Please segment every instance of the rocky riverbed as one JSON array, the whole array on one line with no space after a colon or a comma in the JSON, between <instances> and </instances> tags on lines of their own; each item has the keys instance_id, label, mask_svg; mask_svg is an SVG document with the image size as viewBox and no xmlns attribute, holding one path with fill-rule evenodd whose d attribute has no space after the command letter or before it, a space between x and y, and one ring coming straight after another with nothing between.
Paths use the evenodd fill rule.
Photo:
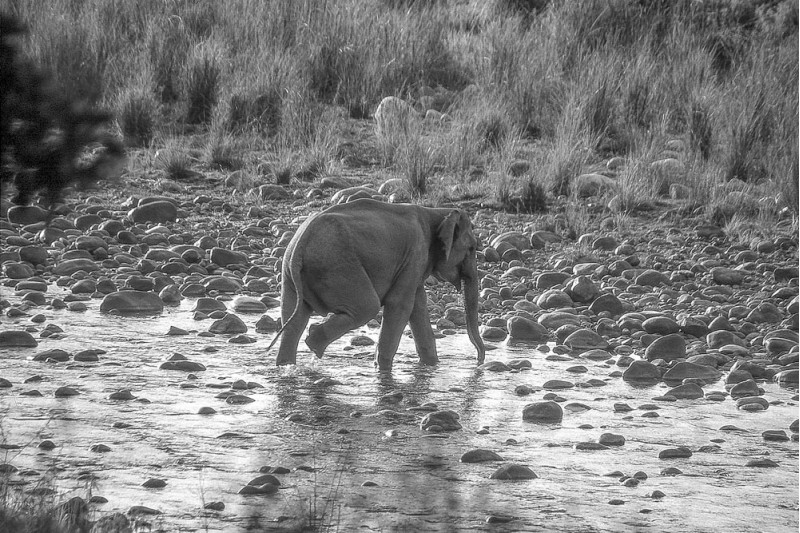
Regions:
<instances>
[{"instance_id":1,"label":"rocky riverbed","mask_svg":"<svg viewBox=\"0 0 800 533\"><path fill-rule=\"evenodd\" d=\"M485 365L477 366L463 327L460 297L452 287L429 285L430 311L438 329L439 367L419 367L411 338L403 338L392 376L379 376L371 361L380 318L332 345L322 361L301 350L297 367L275 368L274 353L265 353L278 319L280 255L303 216L332 202L379 194L377 190L325 179L319 187L298 190L268 185L250 196L230 195L203 182L166 196L132 197L118 186L90 195L77 195L46 228L39 208L11 208L2 222L0 360L0 480L7 505L38 499L65 506L70 519L99 531L125 531L111 525L129 523L137 530L368 531L795 531L798 525L798 235L777 230L773 238L738 244L717 227L670 206L618 224L599 222L600 229L568 242L558 230L558 217L514 215L467 203L483 245L478 262L483 273L480 316L488 349Z\"/></svg>"}]
</instances>

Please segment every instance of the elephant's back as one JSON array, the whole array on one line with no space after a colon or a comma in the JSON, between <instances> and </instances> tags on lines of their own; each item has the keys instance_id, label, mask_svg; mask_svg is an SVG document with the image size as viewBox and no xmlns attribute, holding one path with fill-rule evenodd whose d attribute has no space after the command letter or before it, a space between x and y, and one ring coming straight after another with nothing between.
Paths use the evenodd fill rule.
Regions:
<instances>
[{"instance_id":1,"label":"elephant's back","mask_svg":"<svg viewBox=\"0 0 800 533\"><path fill-rule=\"evenodd\" d=\"M397 216L410 216L424 209L423 207L413 204L400 203L394 204L367 198L360 199L332 206L318 214L321 216L331 216L336 215L351 216L359 218L367 217L371 214L376 217Z\"/></svg>"}]
</instances>

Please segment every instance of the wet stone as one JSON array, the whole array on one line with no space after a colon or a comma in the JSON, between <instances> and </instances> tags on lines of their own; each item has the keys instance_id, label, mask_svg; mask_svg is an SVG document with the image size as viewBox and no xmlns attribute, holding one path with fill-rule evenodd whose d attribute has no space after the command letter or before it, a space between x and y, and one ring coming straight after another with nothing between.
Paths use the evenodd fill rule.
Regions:
<instances>
[{"instance_id":1,"label":"wet stone","mask_svg":"<svg viewBox=\"0 0 800 533\"><path fill-rule=\"evenodd\" d=\"M788 436L784 430L767 430L762 433L762 437L765 441L780 442L785 442L790 440Z\"/></svg>"},{"instance_id":2,"label":"wet stone","mask_svg":"<svg viewBox=\"0 0 800 533\"><path fill-rule=\"evenodd\" d=\"M680 385L669 390L666 394L677 399L698 399L704 397L703 389L699 385L692 383L688 383Z\"/></svg>"},{"instance_id":3,"label":"wet stone","mask_svg":"<svg viewBox=\"0 0 800 533\"><path fill-rule=\"evenodd\" d=\"M534 388L527 385L517 385L514 390L515 394L519 395L520 396L526 396L537 391Z\"/></svg>"},{"instance_id":4,"label":"wet stone","mask_svg":"<svg viewBox=\"0 0 800 533\"><path fill-rule=\"evenodd\" d=\"M687 362L679 362L666 371L662 378L666 381L682 381L688 378L695 378L708 381L714 381L720 378L722 374L714 368L708 366Z\"/></svg>"},{"instance_id":5,"label":"wet stone","mask_svg":"<svg viewBox=\"0 0 800 533\"><path fill-rule=\"evenodd\" d=\"M737 409L747 411L760 411L768 409L769 403L763 398L759 396L751 396L749 397L744 397L737 400L736 403Z\"/></svg>"},{"instance_id":6,"label":"wet stone","mask_svg":"<svg viewBox=\"0 0 800 533\"><path fill-rule=\"evenodd\" d=\"M225 399L226 403L233 405L242 405L254 402L256 400L246 395L232 394Z\"/></svg>"},{"instance_id":7,"label":"wet stone","mask_svg":"<svg viewBox=\"0 0 800 533\"><path fill-rule=\"evenodd\" d=\"M256 486L260 486L266 484L271 484L277 486L281 486L280 480L273 475L268 473L258 476L250 481L248 485Z\"/></svg>"},{"instance_id":8,"label":"wet stone","mask_svg":"<svg viewBox=\"0 0 800 533\"><path fill-rule=\"evenodd\" d=\"M136 398L129 389L125 389L112 393L109 397L110 400L132 400Z\"/></svg>"},{"instance_id":9,"label":"wet stone","mask_svg":"<svg viewBox=\"0 0 800 533\"><path fill-rule=\"evenodd\" d=\"M590 442L581 442L574 445L574 449L578 451L597 451L608 450L609 448L608 446L600 443Z\"/></svg>"},{"instance_id":10,"label":"wet stone","mask_svg":"<svg viewBox=\"0 0 800 533\"><path fill-rule=\"evenodd\" d=\"M11 347L37 347L38 343L31 334L25 331L17 330L6 330L4 331L0 331L0 348Z\"/></svg>"},{"instance_id":11,"label":"wet stone","mask_svg":"<svg viewBox=\"0 0 800 533\"><path fill-rule=\"evenodd\" d=\"M503 480L525 480L536 479L538 476L527 466L512 463L510 464L503 465L490 475L490 479Z\"/></svg>"},{"instance_id":12,"label":"wet stone","mask_svg":"<svg viewBox=\"0 0 800 533\"><path fill-rule=\"evenodd\" d=\"M523 412L523 420L536 423L560 423L563 418L563 411L560 405L552 401L543 401L529 404L524 407Z\"/></svg>"},{"instance_id":13,"label":"wet stone","mask_svg":"<svg viewBox=\"0 0 800 533\"><path fill-rule=\"evenodd\" d=\"M174 361L167 361L162 363L159 367L159 369L166 370L174 370L192 372L205 371L206 367L202 364L186 360L178 360Z\"/></svg>"},{"instance_id":14,"label":"wet stone","mask_svg":"<svg viewBox=\"0 0 800 533\"><path fill-rule=\"evenodd\" d=\"M625 440L624 436L611 433L604 433L599 437L598 442L606 446L621 446L625 444Z\"/></svg>"},{"instance_id":15,"label":"wet stone","mask_svg":"<svg viewBox=\"0 0 800 533\"><path fill-rule=\"evenodd\" d=\"M573 402L565 405L563 409L570 412L579 413L591 410L591 407L585 404L577 402Z\"/></svg>"},{"instance_id":16,"label":"wet stone","mask_svg":"<svg viewBox=\"0 0 800 533\"><path fill-rule=\"evenodd\" d=\"M745 465L746 467L765 468L775 468L780 465L776 462L767 458L760 458L756 459L749 460Z\"/></svg>"},{"instance_id":17,"label":"wet stone","mask_svg":"<svg viewBox=\"0 0 800 533\"><path fill-rule=\"evenodd\" d=\"M67 386L63 386L56 389L54 393L55 397L59 398L70 397L75 396L81 393L75 389Z\"/></svg>"},{"instance_id":18,"label":"wet stone","mask_svg":"<svg viewBox=\"0 0 800 533\"><path fill-rule=\"evenodd\" d=\"M660 459L688 458L692 456L692 452L688 448L684 447L680 447L676 448L668 448L661 451L658 456L659 460Z\"/></svg>"},{"instance_id":19,"label":"wet stone","mask_svg":"<svg viewBox=\"0 0 800 533\"><path fill-rule=\"evenodd\" d=\"M33 357L33 361L46 361L65 362L69 360L72 355L67 352L60 349L51 349L37 354Z\"/></svg>"},{"instance_id":20,"label":"wet stone","mask_svg":"<svg viewBox=\"0 0 800 533\"><path fill-rule=\"evenodd\" d=\"M727 396L724 392L720 391L710 391L705 394L705 399L711 401L715 401L720 402L726 400Z\"/></svg>"},{"instance_id":21,"label":"wet stone","mask_svg":"<svg viewBox=\"0 0 800 533\"><path fill-rule=\"evenodd\" d=\"M267 483L259 486L247 485L242 488L236 493L242 495L267 495L274 494L279 491L279 487L275 485Z\"/></svg>"},{"instance_id":22,"label":"wet stone","mask_svg":"<svg viewBox=\"0 0 800 533\"><path fill-rule=\"evenodd\" d=\"M624 370L622 377L624 381L656 381L661 379L661 372L658 367L647 361L639 360L635 360Z\"/></svg>"},{"instance_id":23,"label":"wet stone","mask_svg":"<svg viewBox=\"0 0 800 533\"><path fill-rule=\"evenodd\" d=\"M167 484L165 480L155 478L151 478L142 483L142 486L146 488L164 488Z\"/></svg>"},{"instance_id":24,"label":"wet stone","mask_svg":"<svg viewBox=\"0 0 800 533\"><path fill-rule=\"evenodd\" d=\"M180 336L187 335L189 334L187 330L174 326L170 326L170 327L166 334L168 336Z\"/></svg>"},{"instance_id":25,"label":"wet stone","mask_svg":"<svg viewBox=\"0 0 800 533\"><path fill-rule=\"evenodd\" d=\"M474 449L463 454L460 459L460 462L465 463L475 463L491 461L503 461L504 459L499 455L489 450L481 449Z\"/></svg>"},{"instance_id":26,"label":"wet stone","mask_svg":"<svg viewBox=\"0 0 800 533\"><path fill-rule=\"evenodd\" d=\"M730 390L730 394L732 399L736 400L747 397L758 396L762 394L763 392L752 378L751 378L735 384Z\"/></svg>"},{"instance_id":27,"label":"wet stone","mask_svg":"<svg viewBox=\"0 0 800 533\"><path fill-rule=\"evenodd\" d=\"M614 411L617 412L623 413L633 411L634 409L626 403L615 403L614 406Z\"/></svg>"},{"instance_id":28,"label":"wet stone","mask_svg":"<svg viewBox=\"0 0 800 533\"><path fill-rule=\"evenodd\" d=\"M280 327L279 322L268 315L264 315L255 323L255 329L257 333L268 333L277 331Z\"/></svg>"},{"instance_id":29,"label":"wet stone","mask_svg":"<svg viewBox=\"0 0 800 533\"><path fill-rule=\"evenodd\" d=\"M216 320L210 325L208 332L216 334L235 334L246 333L248 328L242 320L237 316L230 313L228 313L218 320Z\"/></svg>"},{"instance_id":30,"label":"wet stone","mask_svg":"<svg viewBox=\"0 0 800 533\"><path fill-rule=\"evenodd\" d=\"M259 299L247 296L238 296L232 301L231 306L234 311L244 313L265 313L268 307Z\"/></svg>"},{"instance_id":31,"label":"wet stone","mask_svg":"<svg viewBox=\"0 0 800 533\"><path fill-rule=\"evenodd\" d=\"M657 359L662 359L667 362L677 359L682 359L686 357L686 344L683 338L678 334L673 332L662 337L656 339L646 348L645 357L648 361L653 361Z\"/></svg>"},{"instance_id":32,"label":"wet stone","mask_svg":"<svg viewBox=\"0 0 800 533\"><path fill-rule=\"evenodd\" d=\"M507 325L509 336L512 340L523 341L540 342L547 339L548 333L546 329L538 323L526 318L518 316L508 318Z\"/></svg>"},{"instance_id":33,"label":"wet stone","mask_svg":"<svg viewBox=\"0 0 800 533\"><path fill-rule=\"evenodd\" d=\"M74 354L73 359L76 362L99 362L99 355L100 355L106 352L104 350L94 349L86 349Z\"/></svg>"},{"instance_id":34,"label":"wet stone","mask_svg":"<svg viewBox=\"0 0 800 533\"><path fill-rule=\"evenodd\" d=\"M500 361L489 361L478 366L479 369L494 372L506 372L511 370L510 366Z\"/></svg>"},{"instance_id":35,"label":"wet stone","mask_svg":"<svg viewBox=\"0 0 800 533\"><path fill-rule=\"evenodd\" d=\"M362 335L357 335L350 338L350 346L371 346L375 344L374 340L368 336Z\"/></svg>"},{"instance_id":36,"label":"wet stone","mask_svg":"<svg viewBox=\"0 0 800 533\"><path fill-rule=\"evenodd\" d=\"M515 518L511 516L504 515L490 514L485 519L486 524L500 524L507 523L511 522L515 520Z\"/></svg>"},{"instance_id":37,"label":"wet stone","mask_svg":"<svg viewBox=\"0 0 800 533\"><path fill-rule=\"evenodd\" d=\"M100 305L100 312L105 313L134 314L159 314L163 311L164 305L163 301L155 293L132 290L125 290L107 294L103 299Z\"/></svg>"},{"instance_id":38,"label":"wet stone","mask_svg":"<svg viewBox=\"0 0 800 533\"><path fill-rule=\"evenodd\" d=\"M526 359L512 359L507 362L509 367L515 370L523 370L532 369L533 366L530 360Z\"/></svg>"},{"instance_id":39,"label":"wet stone","mask_svg":"<svg viewBox=\"0 0 800 533\"><path fill-rule=\"evenodd\" d=\"M545 390L556 390L572 388L574 387L574 383L568 381L562 380L549 380L542 385Z\"/></svg>"},{"instance_id":40,"label":"wet stone","mask_svg":"<svg viewBox=\"0 0 800 533\"><path fill-rule=\"evenodd\" d=\"M427 414L420 423L420 428L424 431L429 429L434 426L440 426L442 431L453 431L461 429L462 427L458 420L461 417L453 411L449 410L444 410Z\"/></svg>"}]
</instances>

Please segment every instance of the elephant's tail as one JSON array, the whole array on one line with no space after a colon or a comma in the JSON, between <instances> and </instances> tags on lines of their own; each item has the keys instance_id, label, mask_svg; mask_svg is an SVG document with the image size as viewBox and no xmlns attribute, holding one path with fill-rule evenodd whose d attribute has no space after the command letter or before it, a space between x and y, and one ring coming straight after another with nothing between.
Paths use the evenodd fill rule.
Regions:
<instances>
[{"instance_id":1,"label":"elephant's tail","mask_svg":"<svg viewBox=\"0 0 800 533\"><path fill-rule=\"evenodd\" d=\"M284 257L284 261L288 261L288 268L283 268L283 275L290 278L281 280L284 286L288 281L294 286L296 297L296 302L294 310L288 319L286 319L267 348L267 353L271 350L285 329L296 317L303 302L303 286L301 277L302 261L302 254L303 246L301 242L306 234L304 228L300 228L300 234L296 236L297 240L293 239Z\"/></svg>"}]
</instances>

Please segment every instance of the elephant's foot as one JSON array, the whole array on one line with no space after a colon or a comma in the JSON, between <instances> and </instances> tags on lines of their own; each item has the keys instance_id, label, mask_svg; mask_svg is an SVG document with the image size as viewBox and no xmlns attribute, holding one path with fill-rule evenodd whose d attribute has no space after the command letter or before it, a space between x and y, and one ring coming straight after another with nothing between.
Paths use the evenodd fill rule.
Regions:
<instances>
[{"instance_id":1,"label":"elephant's foot","mask_svg":"<svg viewBox=\"0 0 800 533\"><path fill-rule=\"evenodd\" d=\"M291 359L287 357L278 357L276 360L276 365L279 366L292 365L296 364L296 359Z\"/></svg>"},{"instance_id":2,"label":"elephant's foot","mask_svg":"<svg viewBox=\"0 0 800 533\"><path fill-rule=\"evenodd\" d=\"M375 362L376 367L380 373L391 373L393 360L391 358L387 359L378 357L376 357Z\"/></svg>"},{"instance_id":3,"label":"elephant's foot","mask_svg":"<svg viewBox=\"0 0 800 533\"><path fill-rule=\"evenodd\" d=\"M309 328L309 332L306 338L305 342L309 349L320 359L324 354L324 350L328 346L324 339L325 335L321 324L312 324Z\"/></svg>"},{"instance_id":4,"label":"elephant's foot","mask_svg":"<svg viewBox=\"0 0 800 533\"><path fill-rule=\"evenodd\" d=\"M420 363L424 365L433 366L437 366L439 361L437 355L433 354L435 355L430 355L424 356L420 355Z\"/></svg>"}]
</instances>

